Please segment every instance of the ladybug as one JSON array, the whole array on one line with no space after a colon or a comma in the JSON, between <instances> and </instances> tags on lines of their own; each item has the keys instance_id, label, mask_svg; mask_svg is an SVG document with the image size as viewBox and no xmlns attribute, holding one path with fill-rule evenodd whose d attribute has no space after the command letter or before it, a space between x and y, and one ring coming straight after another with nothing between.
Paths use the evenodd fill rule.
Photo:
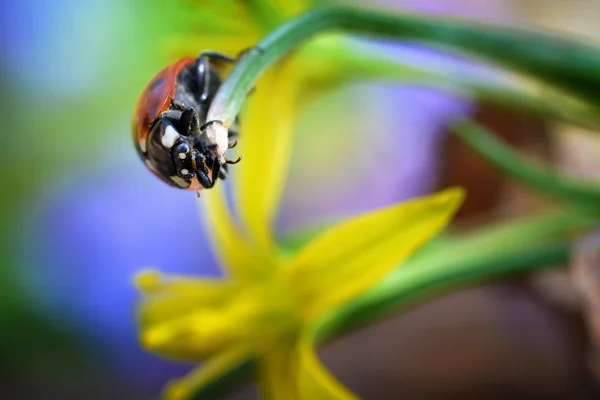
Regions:
<instances>
[{"instance_id":1,"label":"ladybug","mask_svg":"<svg viewBox=\"0 0 600 400\"><path fill-rule=\"evenodd\" d=\"M221 83L221 79L217 72L218 64L236 62L231 58L218 52L203 52L196 58L184 58L166 67L155 76L146 87L139 98L133 119L133 141L138 154L152 172L166 183L177 188L196 190L213 187L218 178L223 179L227 177L227 164L235 164L241 160L226 160L226 164L221 165L212 153L215 144L209 144L203 134L204 128L215 121L206 122L206 116L211 103ZM237 132L233 129L229 129L229 138L236 138ZM229 148L235 147L235 141L229 143Z\"/></svg>"}]
</instances>

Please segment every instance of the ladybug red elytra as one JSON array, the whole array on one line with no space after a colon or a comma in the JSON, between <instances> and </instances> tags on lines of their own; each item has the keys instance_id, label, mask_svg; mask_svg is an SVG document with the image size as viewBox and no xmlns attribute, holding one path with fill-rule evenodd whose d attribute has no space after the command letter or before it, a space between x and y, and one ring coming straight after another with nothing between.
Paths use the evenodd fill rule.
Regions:
<instances>
[{"instance_id":1,"label":"ladybug red elytra","mask_svg":"<svg viewBox=\"0 0 600 400\"><path fill-rule=\"evenodd\" d=\"M206 113L221 83L221 79L216 70L218 63L233 63L234 59L217 52L203 52L195 59L190 57L182 59L166 67L155 76L145 88L137 104L133 120L133 139L137 152L150 170L161 179L170 185L179 188L197 190L213 187L218 177L224 180L227 176L227 165L222 165L216 159L211 151L214 145L208 143L203 133L204 127L216 121L206 122ZM229 129L229 138L236 138L237 132L233 129ZM239 162L239 157L236 161L227 160L227 164L233 164ZM236 144L230 142L230 148Z\"/></svg>"}]
</instances>

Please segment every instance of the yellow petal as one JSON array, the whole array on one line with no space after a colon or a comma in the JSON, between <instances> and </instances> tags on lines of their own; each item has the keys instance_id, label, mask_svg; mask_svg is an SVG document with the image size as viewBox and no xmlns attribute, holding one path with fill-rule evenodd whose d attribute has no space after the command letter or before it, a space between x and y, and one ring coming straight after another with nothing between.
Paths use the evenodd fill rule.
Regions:
<instances>
[{"instance_id":1,"label":"yellow petal","mask_svg":"<svg viewBox=\"0 0 600 400\"><path fill-rule=\"evenodd\" d=\"M200 360L237 340L231 321L227 321L227 310L239 289L236 285L223 281L186 278L181 277L170 279L158 277L156 271L141 273L137 280L138 285L146 294L137 310L140 344L146 349L169 358L184 360Z\"/></svg>"},{"instance_id":2,"label":"yellow petal","mask_svg":"<svg viewBox=\"0 0 600 400\"><path fill-rule=\"evenodd\" d=\"M183 314L188 313L199 308L208 308L220 305L231 299L238 290L238 286L229 281L213 279L206 279L176 276L165 276L154 270L147 270L139 273L136 277L136 287L146 295L138 307L138 319L143 328L152 324L164 322L166 320L175 318Z\"/></svg>"},{"instance_id":3,"label":"yellow petal","mask_svg":"<svg viewBox=\"0 0 600 400\"><path fill-rule=\"evenodd\" d=\"M273 269L275 261L269 254L248 243L247 237L240 232L228 208L222 184L216 186L210 190L204 191L200 200L204 207L204 217L207 235L213 243L213 247L221 265L225 266L227 272L237 281L245 281L257 279Z\"/></svg>"},{"instance_id":4,"label":"yellow petal","mask_svg":"<svg viewBox=\"0 0 600 400\"><path fill-rule=\"evenodd\" d=\"M273 400L285 399L288 400L294 400L298 399L297 391L294 377L295 371L294 344L292 338L284 338L281 342L274 345L272 349L259 360L258 367L258 384L262 394L266 399Z\"/></svg>"},{"instance_id":5,"label":"yellow petal","mask_svg":"<svg viewBox=\"0 0 600 400\"><path fill-rule=\"evenodd\" d=\"M352 393L331 376L318 359L313 349L314 336L308 329L297 343L290 337L283 339L273 347L271 351L263 356L259 361L258 367L258 383L264 397L273 400L285 399L294 400L353 400L357 399Z\"/></svg>"},{"instance_id":6,"label":"yellow petal","mask_svg":"<svg viewBox=\"0 0 600 400\"><path fill-rule=\"evenodd\" d=\"M147 350L173 360L192 361L199 361L216 354L234 344L239 342L238 334L231 328L236 328L235 324L227 320L227 313L218 308L212 309L199 308L168 319L149 324L142 324L140 329L139 340L142 347Z\"/></svg>"},{"instance_id":7,"label":"yellow petal","mask_svg":"<svg viewBox=\"0 0 600 400\"><path fill-rule=\"evenodd\" d=\"M322 400L358 400L358 398L331 375L320 361L315 353L314 344L314 335L310 330L306 330L302 335L297 345L296 353L297 357L296 376L297 388L300 399L305 400L317 399Z\"/></svg>"},{"instance_id":8,"label":"yellow petal","mask_svg":"<svg viewBox=\"0 0 600 400\"><path fill-rule=\"evenodd\" d=\"M446 226L462 202L464 195L462 189L454 188L429 196L409 201L360 216L341 223L326 231L312 241L293 258L288 266L288 275L291 287L295 289L304 318L310 319L366 291L379 281L392 269L400 264L412 253Z\"/></svg>"},{"instance_id":9,"label":"yellow petal","mask_svg":"<svg viewBox=\"0 0 600 400\"><path fill-rule=\"evenodd\" d=\"M289 18L299 14L304 11L310 8L312 2L307 0L263 0L267 3L274 9Z\"/></svg>"},{"instance_id":10,"label":"yellow petal","mask_svg":"<svg viewBox=\"0 0 600 400\"><path fill-rule=\"evenodd\" d=\"M193 295L201 295L205 297L211 297L221 293L224 289L232 288L233 282L220 279L206 278L200 278L180 275L164 274L157 270L151 269L146 269L137 273L135 277L135 282L136 288L147 295L158 294L171 294L180 295L184 294Z\"/></svg>"},{"instance_id":11,"label":"yellow petal","mask_svg":"<svg viewBox=\"0 0 600 400\"><path fill-rule=\"evenodd\" d=\"M180 277L169 279L158 277L156 272L150 271L138 276L138 284L147 294L138 309L138 314L140 343L145 349L171 359L199 361L232 347L244 346L262 352L272 344L279 337L284 336L297 326L287 294L281 286L268 282L246 285L225 281L195 279Z\"/></svg>"},{"instance_id":12,"label":"yellow petal","mask_svg":"<svg viewBox=\"0 0 600 400\"><path fill-rule=\"evenodd\" d=\"M169 382L165 388L163 394L164 400L182 400L194 398L200 398L202 390L229 371L242 368L250 362L252 357L250 352L240 348L229 350L210 359L202 365L189 373L184 378Z\"/></svg>"},{"instance_id":13,"label":"yellow petal","mask_svg":"<svg viewBox=\"0 0 600 400\"><path fill-rule=\"evenodd\" d=\"M246 230L259 246L272 251L274 246L272 227L283 188L288 169L294 132L294 115L297 95L301 78L290 61L284 61L269 70L257 84L255 92L250 95L240 122L239 152L243 158L242 162L236 166L234 181L235 187L235 203L238 207L240 219Z\"/></svg>"},{"instance_id":14,"label":"yellow petal","mask_svg":"<svg viewBox=\"0 0 600 400\"><path fill-rule=\"evenodd\" d=\"M250 48L254 46L259 36L255 34L247 33L238 36L228 35L209 35L190 33L165 39L158 48L164 49L165 56L171 59L178 59L185 56L197 57L202 50L212 50L220 52L235 58L242 50Z\"/></svg>"},{"instance_id":15,"label":"yellow petal","mask_svg":"<svg viewBox=\"0 0 600 400\"><path fill-rule=\"evenodd\" d=\"M223 0L195 0L191 1L187 1L182 5L180 0L169 6L165 18L169 18L168 25L173 27L184 34L188 33L200 36L209 37L213 35L230 34L237 34L241 37L253 31L256 31L256 24L250 13L248 13L247 6L238 0L231 1Z\"/></svg>"},{"instance_id":16,"label":"yellow petal","mask_svg":"<svg viewBox=\"0 0 600 400\"><path fill-rule=\"evenodd\" d=\"M171 359L194 361L202 360L220 353L230 348L242 346L258 350L265 347L266 342L260 339L271 340L282 328L282 324L276 323L281 319L275 319L272 324L261 324L260 320L264 312L269 313L267 306L272 303L271 298L264 299L255 293L261 288L249 287L251 288L239 288L222 299L210 298L208 300L189 296L162 295L152 296L140 305L140 343L145 349Z\"/></svg>"}]
</instances>

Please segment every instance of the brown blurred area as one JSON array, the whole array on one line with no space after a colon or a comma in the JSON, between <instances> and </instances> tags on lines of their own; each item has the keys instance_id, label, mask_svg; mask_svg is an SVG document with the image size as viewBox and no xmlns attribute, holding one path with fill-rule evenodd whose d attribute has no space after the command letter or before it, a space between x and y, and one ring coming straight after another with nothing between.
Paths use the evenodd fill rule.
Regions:
<instances>
[{"instance_id":1,"label":"brown blurred area","mask_svg":"<svg viewBox=\"0 0 600 400\"><path fill-rule=\"evenodd\" d=\"M547 303L522 280L492 284L448 294L346 336L326 346L322 353L323 360L333 373L361 398L370 399L595 399L586 367L586 337L579 318Z\"/></svg>"},{"instance_id":2,"label":"brown blurred area","mask_svg":"<svg viewBox=\"0 0 600 400\"><path fill-rule=\"evenodd\" d=\"M540 196L516 183L502 174L454 135L447 134L442 153L444 160L441 175L440 188L460 186L467 190L468 195L457 216L457 222L473 223L474 219L496 219L538 208L543 205L543 200ZM552 163L552 149L547 127L540 120L486 104L479 106L473 118L501 138L505 143L535 159Z\"/></svg>"}]
</instances>

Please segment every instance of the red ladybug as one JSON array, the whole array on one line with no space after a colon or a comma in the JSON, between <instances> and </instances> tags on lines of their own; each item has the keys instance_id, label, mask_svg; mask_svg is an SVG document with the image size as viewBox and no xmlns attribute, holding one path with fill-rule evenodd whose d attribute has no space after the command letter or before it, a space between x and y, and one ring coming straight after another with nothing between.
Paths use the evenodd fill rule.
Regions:
<instances>
[{"instance_id":1,"label":"red ladybug","mask_svg":"<svg viewBox=\"0 0 600 400\"><path fill-rule=\"evenodd\" d=\"M203 134L203 127L215 121L206 122L206 115L211 102L221 83L221 79L216 71L215 64L221 62L235 62L231 57L215 52L202 52L198 58L184 58L165 68L154 77L143 91L136 107L133 122L133 139L137 152L150 170L161 179L170 185L179 188L197 190L213 187L218 177L224 180L227 176L227 165L221 165L212 154L211 149L215 146L207 143ZM229 138L237 137L237 132L229 129ZM228 164L238 163L239 159L235 161L227 160ZM230 146L235 146L235 141Z\"/></svg>"}]
</instances>

